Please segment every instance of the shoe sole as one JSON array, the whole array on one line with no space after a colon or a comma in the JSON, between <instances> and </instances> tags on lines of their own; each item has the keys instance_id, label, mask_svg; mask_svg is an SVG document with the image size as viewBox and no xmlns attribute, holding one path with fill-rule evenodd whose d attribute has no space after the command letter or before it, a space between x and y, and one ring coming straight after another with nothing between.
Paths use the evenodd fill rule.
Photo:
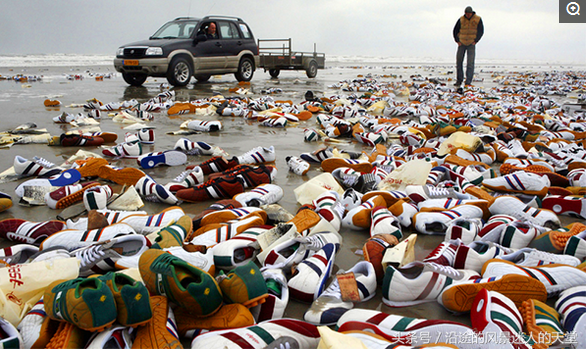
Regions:
<instances>
[{"instance_id":1,"label":"shoe sole","mask_svg":"<svg viewBox=\"0 0 588 349\"><path fill-rule=\"evenodd\" d=\"M98 176L99 170L102 166L108 165L108 161L105 159L100 158L96 158L93 160L88 160L85 165L78 168L77 169L80 174L82 178L89 177L94 177Z\"/></svg>"},{"instance_id":2,"label":"shoe sole","mask_svg":"<svg viewBox=\"0 0 588 349\"><path fill-rule=\"evenodd\" d=\"M259 296L243 303L242 303L245 307L250 308L254 307L263 303L265 303L266 299L269 295L270 294L266 294Z\"/></svg>"},{"instance_id":3,"label":"shoe sole","mask_svg":"<svg viewBox=\"0 0 588 349\"><path fill-rule=\"evenodd\" d=\"M532 241L529 245L529 247L535 248L541 251L544 251L552 253L561 254L565 247L569 239L573 236L577 234L577 232L569 232L552 231L543 234Z\"/></svg>"},{"instance_id":4,"label":"shoe sole","mask_svg":"<svg viewBox=\"0 0 588 349\"><path fill-rule=\"evenodd\" d=\"M154 155L148 156L138 159L138 163L142 168L147 169L153 168L160 165L175 166L184 165L187 161L187 155L180 151L170 151L158 155Z\"/></svg>"},{"instance_id":5,"label":"shoe sole","mask_svg":"<svg viewBox=\"0 0 588 349\"><path fill-rule=\"evenodd\" d=\"M60 186L60 187L76 183L77 182L81 179L81 175L79 171L76 169L69 169L60 173L58 177L53 179L49 179L49 183L53 186Z\"/></svg>"},{"instance_id":6,"label":"shoe sole","mask_svg":"<svg viewBox=\"0 0 588 349\"><path fill-rule=\"evenodd\" d=\"M93 187L100 186L100 184L98 183L94 183L86 186L76 192L64 197L57 201L56 205L56 209L63 209L83 200L83 197L85 190Z\"/></svg>"},{"instance_id":7,"label":"shoe sole","mask_svg":"<svg viewBox=\"0 0 588 349\"><path fill-rule=\"evenodd\" d=\"M521 313L526 329L526 333L530 335L533 340L537 342L533 347L535 349L547 349L551 343L546 343L537 339L545 339L549 338L556 339L552 335L536 324L536 319L535 308L533 303L531 299L528 300L521 303L523 304L520 307Z\"/></svg>"},{"instance_id":8,"label":"shoe sole","mask_svg":"<svg viewBox=\"0 0 588 349\"><path fill-rule=\"evenodd\" d=\"M140 179L145 176L144 172L136 168L129 167L118 170L105 166L98 169L98 177L103 179L108 180L121 185L135 185L138 181Z\"/></svg>"},{"instance_id":9,"label":"shoe sole","mask_svg":"<svg viewBox=\"0 0 588 349\"><path fill-rule=\"evenodd\" d=\"M546 197L542 202L542 208L548 209L559 215L571 215L579 217L586 219L586 200L585 198L577 200L561 198L562 197Z\"/></svg>"},{"instance_id":10,"label":"shoe sole","mask_svg":"<svg viewBox=\"0 0 588 349\"><path fill-rule=\"evenodd\" d=\"M463 284L452 287L442 293L441 299L444 307L450 311L458 313L464 313L470 311L474 300L480 290L485 289L491 291L496 291L511 299L519 308L523 301L530 299L537 299L545 303L547 296L546 287L538 280L518 274L507 274L497 280L484 283Z\"/></svg>"},{"instance_id":11,"label":"shoe sole","mask_svg":"<svg viewBox=\"0 0 588 349\"><path fill-rule=\"evenodd\" d=\"M78 328L74 325L70 323L65 322L61 322L55 334L51 339L47 345L45 349L53 349L76 348L83 348L86 344L87 337L85 334L87 333Z\"/></svg>"}]
</instances>

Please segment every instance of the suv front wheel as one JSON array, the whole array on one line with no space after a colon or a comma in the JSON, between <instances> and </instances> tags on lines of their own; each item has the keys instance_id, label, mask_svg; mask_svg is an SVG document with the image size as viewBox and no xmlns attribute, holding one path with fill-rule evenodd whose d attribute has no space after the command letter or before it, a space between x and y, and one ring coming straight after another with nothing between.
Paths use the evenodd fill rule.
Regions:
<instances>
[{"instance_id":1,"label":"suv front wheel","mask_svg":"<svg viewBox=\"0 0 588 349\"><path fill-rule=\"evenodd\" d=\"M243 57L240 61L239 63L238 70L235 74L235 78L239 81L249 81L252 79L255 67L254 68L254 63L252 59L248 57Z\"/></svg>"},{"instance_id":2,"label":"suv front wheel","mask_svg":"<svg viewBox=\"0 0 588 349\"><path fill-rule=\"evenodd\" d=\"M146 81L147 77L148 76L144 74L130 73L122 73L123 78L125 82L132 86L140 86Z\"/></svg>"},{"instance_id":3,"label":"suv front wheel","mask_svg":"<svg viewBox=\"0 0 588 349\"><path fill-rule=\"evenodd\" d=\"M190 81L192 77L193 73L192 67L186 58L182 57L176 57L172 60L168 70L167 75L167 79L170 84L174 86L186 86Z\"/></svg>"}]
</instances>

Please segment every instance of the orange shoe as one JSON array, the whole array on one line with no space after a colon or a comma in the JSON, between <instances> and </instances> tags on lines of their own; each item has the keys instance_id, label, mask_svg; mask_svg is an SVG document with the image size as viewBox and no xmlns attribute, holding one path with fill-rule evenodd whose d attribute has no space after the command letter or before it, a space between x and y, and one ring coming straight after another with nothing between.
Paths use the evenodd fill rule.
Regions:
<instances>
[{"instance_id":1,"label":"orange shoe","mask_svg":"<svg viewBox=\"0 0 588 349\"><path fill-rule=\"evenodd\" d=\"M61 105L61 102L58 100L54 100L46 99L44 102L44 106L47 107L57 107Z\"/></svg>"},{"instance_id":2,"label":"orange shoe","mask_svg":"<svg viewBox=\"0 0 588 349\"><path fill-rule=\"evenodd\" d=\"M104 166L109 164L107 160L102 158L92 158L94 157L84 160L80 161L76 161L77 164L82 165L76 169L80 172L82 178L89 177L97 177L99 174L99 169Z\"/></svg>"},{"instance_id":3,"label":"orange shoe","mask_svg":"<svg viewBox=\"0 0 588 349\"><path fill-rule=\"evenodd\" d=\"M167 297L162 296L153 296L150 300L153 315L152 319L143 326L139 327L132 348L135 349L151 348L166 349L179 349L183 348L176 330L174 314L168 305Z\"/></svg>"},{"instance_id":4,"label":"orange shoe","mask_svg":"<svg viewBox=\"0 0 588 349\"><path fill-rule=\"evenodd\" d=\"M60 322L57 330L49 342L45 347L47 349L59 349L80 348L84 348L91 334L91 333L83 330L79 328L73 324L65 322Z\"/></svg>"},{"instance_id":5,"label":"orange shoe","mask_svg":"<svg viewBox=\"0 0 588 349\"><path fill-rule=\"evenodd\" d=\"M222 274L218 276L217 280L221 280L219 283L224 298L227 303L238 303L242 304L248 308L264 303L266 298L269 296L265 279L257 266L251 260L249 263L237 267L229 272L226 276Z\"/></svg>"},{"instance_id":6,"label":"orange shoe","mask_svg":"<svg viewBox=\"0 0 588 349\"><path fill-rule=\"evenodd\" d=\"M236 303L234 304L227 304L222 306L219 311L209 317L201 318L194 317L190 312L182 308L177 308L174 312L177 324L178 332L183 338L188 331L201 329L213 331L214 330L226 329L250 326L255 324L255 320L248 308L241 304Z\"/></svg>"},{"instance_id":7,"label":"orange shoe","mask_svg":"<svg viewBox=\"0 0 588 349\"><path fill-rule=\"evenodd\" d=\"M137 168L129 167L118 169L108 166L103 166L98 169L98 176L103 179L109 180L118 184L123 185L135 185L138 181L140 179L145 176L145 173Z\"/></svg>"},{"instance_id":8,"label":"orange shoe","mask_svg":"<svg viewBox=\"0 0 588 349\"><path fill-rule=\"evenodd\" d=\"M306 230L311 228L320 222L321 218L315 211L308 209L303 209L298 212L294 217L294 218L285 223L293 223L295 226L297 231L300 233L304 232Z\"/></svg>"}]
</instances>

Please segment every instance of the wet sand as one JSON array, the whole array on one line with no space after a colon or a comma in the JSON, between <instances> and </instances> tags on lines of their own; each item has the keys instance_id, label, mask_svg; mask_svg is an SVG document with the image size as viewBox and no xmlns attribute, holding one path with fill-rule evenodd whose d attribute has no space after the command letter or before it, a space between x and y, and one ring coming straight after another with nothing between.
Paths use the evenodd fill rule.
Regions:
<instances>
[{"instance_id":1,"label":"wet sand","mask_svg":"<svg viewBox=\"0 0 588 349\"><path fill-rule=\"evenodd\" d=\"M0 81L0 130L8 130L26 122L35 122L39 128L47 128L52 135L58 135L72 127L53 124L52 119L64 111L72 113L82 112L81 108L75 109L64 107L73 103L83 103L90 98L96 98L105 103L136 99L140 102L144 102L161 92L160 84L167 82L162 78L150 78L143 87L129 87L118 74L111 79L97 81L86 72L103 73L114 72L113 67L103 66L81 67L17 68L0 68L0 75L10 76L20 73L28 75L45 75L44 79L38 82L18 83L11 81ZM289 171L285 161L286 156L313 151L321 147L322 143L307 143L303 141L303 129L316 126L314 117L294 127L280 128L260 127L256 121L247 121L241 118L215 117L223 122L223 131L186 136L193 141L202 141L220 147L232 155L239 155L257 146L276 146L278 176L275 182L284 189L284 198L278 203L293 214L299 208L292 190L309 179L321 173L320 166L314 164L306 176L299 176ZM369 65L358 63L319 71L317 79L308 79L303 72L281 72L279 79L272 79L261 70L257 70L248 89L253 93L246 97L255 98L261 96L261 90L272 87L281 88L284 93L273 95L276 100L291 100L295 103L303 102L305 91L312 90L317 96L338 94L347 95L343 91L329 89L328 86L342 80L355 78L359 75L376 74L397 75L395 79L381 79L389 81L410 80L410 76L416 74L434 77L453 77L445 74L454 69L448 65L432 69L416 65L399 66ZM415 318L448 319L470 325L469 314L454 317L436 302L404 308L390 308L381 303L381 289L377 295L369 301L356 306ZM76 152L77 148L53 147L31 144L27 145L16 145L9 149L0 149L0 170L10 168L16 154L31 159L35 154L58 164ZM206 84L191 84L185 88L176 88L176 101L187 101L219 94L226 96L235 96L227 89L237 87L237 82L231 74L213 78ZM181 123L195 115L184 115L177 117L168 117L166 113L154 113L156 119L149 124L155 127L155 145L144 147L144 152L172 149L179 136L165 135L167 131L178 130ZM343 237L343 245L336 258L335 272L339 269L348 269L364 258L356 253L370 235L368 231L359 232L343 229L341 233ZM13 217L36 221L54 219L59 212L43 206L35 207L23 207L14 202L14 207L0 214L0 220ZM429 236L419 235L415 248L417 260L421 260L443 240L443 236ZM163 167L144 171L163 184L182 173L184 167ZM291 299L284 317L301 319L308 306ZM115 123L107 116L100 121L101 130L117 133L121 142L124 137L123 124ZM212 201L198 204L185 203L181 205L186 213L193 216L209 205ZM0 191L10 194L15 199L14 189L20 181L0 184ZM43 101L47 98L58 98L64 105L59 108L44 108ZM490 72L478 74L485 81L474 84L486 88L494 86ZM146 202L145 211L155 214L169 206ZM135 160L113 160L113 165L138 167ZM480 69L507 71L532 69L510 66L498 68L486 67ZM339 149L358 151L371 149L356 143ZM189 156L189 164L196 164L206 160L209 156ZM85 79L70 81L65 79L64 74L82 74ZM85 150L101 153L101 149L86 146ZM562 224L574 220L563 216ZM113 188L117 193L122 187L113 184ZM396 97L402 102L408 97ZM404 231L406 237L410 232ZM575 67L582 70L586 67Z\"/></svg>"}]
</instances>

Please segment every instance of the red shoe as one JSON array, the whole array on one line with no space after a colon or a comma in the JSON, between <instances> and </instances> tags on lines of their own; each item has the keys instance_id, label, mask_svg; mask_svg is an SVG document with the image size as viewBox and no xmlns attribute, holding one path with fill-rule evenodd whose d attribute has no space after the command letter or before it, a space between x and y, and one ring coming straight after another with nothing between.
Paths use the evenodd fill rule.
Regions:
<instances>
[{"instance_id":1,"label":"red shoe","mask_svg":"<svg viewBox=\"0 0 588 349\"><path fill-rule=\"evenodd\" d=\"M239 177L230 178L220 177L208 181L202 184L192 188L180 190L176 193L176 197L181 200L189 202L198 202L212 199L231 198L235 195L243 192L244 190L243 179Z\"/></svg>"},{"instance_id":2,"label":"red shoe","mask_svg":"<svg viewBox=\"0 0 588 349\"><path fill-rule=\"evenodd\" d=\"M219 156L217 157L213 157L197 166L200 166L203 171L203 174L206 175L216 172L221 172L234 167L239 164L235 158L228 160L223 157ZM196 166L189 166L185 169L192 169Z\"/></svg>"},{"instance_id":3,"label":"red shoe","mask_svg":"<svg viewBox=\"0 0 588 349\"><path fill-rule=\"evenodd\" d=\"M75 134L62 134L60 137L60 146L101 146L104 142L103 138L96 136L87 136Z\"/></svg>"},{"instance_id":4,"label":"red shoe","mask_svg":"<svg viewBox=\"0 0 588 349\"><path fill-rule=\"evenodd\" d=\"M239 177L243 179L244 187L247 188L254 188L262 184L271 183L275 177L277 173L277 169L275 167L271 166L260 165L259 167L254 167L246 166L236 171L230 173L224 176L226 178L230 178Z\"/></svg>"},{"instance_id":5,"label":"red shoe","mask_svg":"<svg viewBox=\"0 0 588 349\"><path fill-rule=\"evenodd\" d=\"M53 234L62 230L66 229L66 224L62 221L52 220L38 223L34 222L30 222L22 219L11 218L0 221L0 237L4 238L8 240L22 242L37 245L37 246L45 239Z\"/></svg>"}]
</instances>

